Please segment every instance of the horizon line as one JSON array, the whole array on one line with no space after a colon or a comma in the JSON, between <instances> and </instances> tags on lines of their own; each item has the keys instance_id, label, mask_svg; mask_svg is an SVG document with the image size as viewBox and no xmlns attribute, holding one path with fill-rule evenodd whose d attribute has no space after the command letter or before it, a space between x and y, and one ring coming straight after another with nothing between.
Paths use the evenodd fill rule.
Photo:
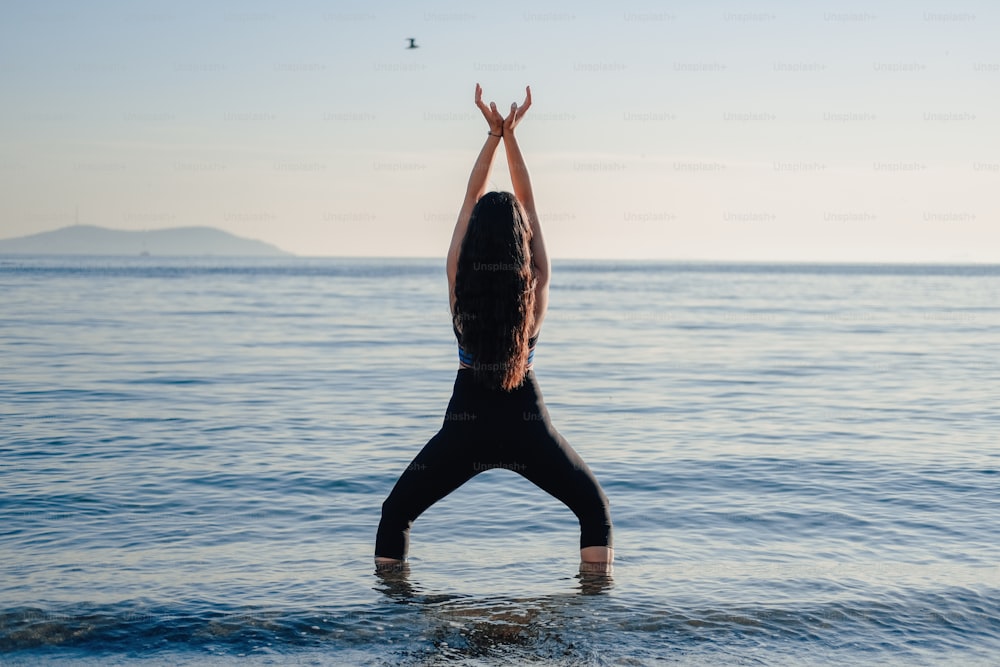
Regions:
<instances>
[{"instance_id":1,"label":"horizon line","mask_svg":"<svg viewBox=\"0 0 1000 667\"><path fill-rule=\"evenodd\" d=\"M811 266L883 266L1000 267L1000 260L920 260L874 259L857 260L841 259L769 259L642 257L613 257L555 256L549 255L552 262L638 263L681 264L766 265ZM0 251L0 258L7 260L18 258L136 258L144 260L165 259L214 259L263 261L302 260L343 260L376 261L386 260L443 261L446 255L305 255L287 251L282 255L236 255L207 253L201 254L132 254L114 253L110 254L92 253L29 253Z\"/></svg>"}]
</instances>

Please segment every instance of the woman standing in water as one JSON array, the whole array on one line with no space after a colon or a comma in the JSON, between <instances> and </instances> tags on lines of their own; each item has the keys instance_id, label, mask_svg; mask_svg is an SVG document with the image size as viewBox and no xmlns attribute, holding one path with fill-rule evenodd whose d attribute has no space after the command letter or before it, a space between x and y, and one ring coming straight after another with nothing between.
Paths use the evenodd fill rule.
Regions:
<instances>
[{"instance_id":1,"label":"woman standing in water","mask_svg":"<svg viewBox=\"0 0 1000 667\"><path fill-rule=\"evenodd\" d=\"M532 368L533 351L547 307L550 269L527 169L514 132L531 104L530 87L521 108L514 103L505 119L494 104L484 105L481 88L477 83L475 102L489 124L489 134L474 166L448 251L447 272L454 333L458 340L459 369L443 426L409 464L384 502L375 545L375 563L380 569L400 565L406 560L411 525L425 510L485 469L506 468L520 474L568 506L580 519L581 572L609 573L613 559L612 528L608 500L586 464L552 425ZM494 156L502 139L504 144L514 192L485 192Z\"/></svg>"}]
</instances>

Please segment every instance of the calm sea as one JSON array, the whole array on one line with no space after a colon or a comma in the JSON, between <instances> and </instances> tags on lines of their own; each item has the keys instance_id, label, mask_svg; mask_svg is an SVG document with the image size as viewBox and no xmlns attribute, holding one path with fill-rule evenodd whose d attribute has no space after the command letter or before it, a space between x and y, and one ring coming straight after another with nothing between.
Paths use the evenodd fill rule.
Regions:
<instances>
[{"instance_id":1,"label":"calm sea","mask_svg":"<svg viewBox=\"0 0 1000 667\"><path fill-rule=\"evenodd\" d=\"M611 500L616 527L616 567L611 581L578 578L578 526L571 512L508 469L487 471L432 508L413 527L409 575L379 579L371 557L381 502L406 464L441 425L457 366L442 260L28 258L0 257L0 663L6 664L659 665L997 665L1000 650L1000 266L848 266L555 262L549 311L534 363L554 424L590 464Z\"/></svg>"}]
</instances>

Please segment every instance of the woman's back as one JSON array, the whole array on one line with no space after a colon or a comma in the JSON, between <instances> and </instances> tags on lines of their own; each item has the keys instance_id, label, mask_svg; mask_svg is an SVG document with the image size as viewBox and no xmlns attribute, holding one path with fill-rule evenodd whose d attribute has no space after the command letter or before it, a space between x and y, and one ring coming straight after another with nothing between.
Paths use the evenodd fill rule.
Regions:
<instances>
[{"instance_id":1,"label":"woman's back","mask_svg":"<svg viewBox=\"0 0 1000 667\"><path fill-rule=\"evenodd\" d=\"M460 360L465 366L473 369L479 382L509 390L519 385L530 362L535 320L535 278L531 258L531 230L514 195L507 192L490 192L483 195L472 210L458 258L452 310L454 329L460 345Z\"/></svg>"}]
</instances>

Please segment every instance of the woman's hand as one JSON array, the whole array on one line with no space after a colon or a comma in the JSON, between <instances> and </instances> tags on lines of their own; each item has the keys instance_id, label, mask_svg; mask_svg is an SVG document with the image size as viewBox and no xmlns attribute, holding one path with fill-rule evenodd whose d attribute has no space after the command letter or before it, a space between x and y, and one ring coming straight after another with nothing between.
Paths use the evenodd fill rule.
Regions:
<instances>
[{"instance_id":1,"label":"woman's hand","mask_svg":"<svg viewBox=\"0 0 1000 667\"><path fill-rule=\"evenodd\" d=\"M507 117L503 120L503 127L504 133L512 136L515 128L519 123L523 117L525 113L531 106L531 95L530 86L526 86L526 96L524 102L520 108L516 103L512 103L510 112Z\"/></svg>"},{"instance_id":2,"label":"woman's hand","mask_svg":"<svg viewBox=\"0 0 1000 667\"><path fill-rule=\"evenodd\" d=\"M490 130L490 134L497 136L502 136L504 128L505 121L498 111L495 102L491 102L488 108L482 100L482 87L477 82L475 94L475 102L477 106L481 111L489 124Z\"/></svg>"}]
</instances>

